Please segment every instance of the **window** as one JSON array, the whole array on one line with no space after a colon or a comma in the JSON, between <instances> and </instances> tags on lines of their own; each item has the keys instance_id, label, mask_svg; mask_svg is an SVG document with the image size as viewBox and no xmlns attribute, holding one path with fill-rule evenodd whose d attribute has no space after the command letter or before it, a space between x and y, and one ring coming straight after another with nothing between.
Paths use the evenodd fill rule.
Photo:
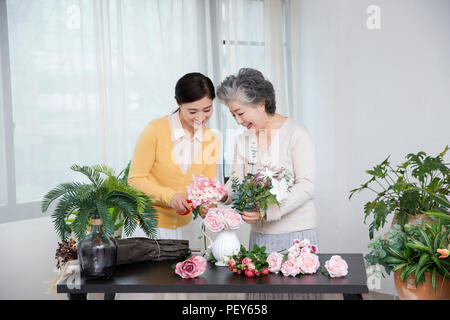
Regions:
<instances>
[{"instance_id":1,"label":"window","mask_svg":"<svg viewBox=\"0 0 450 320\"><path fill-rule=\"evenodd\" d=\"M225 77L231 74L236 74L241 67L248 67L256 69L264 73L265 56L264 55L264 3L260 0L252 0L248 1L226 1L222 2L223 48L222 72ZM224 176L229 177L232 172L232 165L237 136L246 129L238 125L227 108L223 106L222 111L222 116L224 120L224 128L226 128L224 135Z\"/></svg>"}]
</instances>

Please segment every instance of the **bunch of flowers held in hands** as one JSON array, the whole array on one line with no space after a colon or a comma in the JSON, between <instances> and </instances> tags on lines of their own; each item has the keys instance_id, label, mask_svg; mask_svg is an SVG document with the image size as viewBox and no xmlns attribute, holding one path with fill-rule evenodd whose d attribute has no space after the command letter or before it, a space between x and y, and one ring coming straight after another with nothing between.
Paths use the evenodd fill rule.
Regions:
<instances>
[{"instance_id":1,"label":"bunch of flowers held in hands","mask_svg":"<svg viewBox=\"0 0 450 320\"><path fill-rule=\"evenodd\" d=\"M219 232L223 230L234 230L238 229L241 225L243 220L241 216L238 212L233 209L229 208L212 208L208 210L208 211L203 222L208 229L213 232Z\"/></svg>"},{"instance_id":2,"label":"bunch of flowers held in hands","mask_svg":"<svg viewBox=\"0 0 450 320\"><path fill-rule=\"evenodd\" d=\"M203 206L208 208L215 205L227 194L225 186L221 185L219 181L216 178L213 180L209 178L202 175L195 176L193 175L193 179L190 184L186 187L187 195L187 200L192 206L193 219L196 219L200 214L200 207ZM185 211L187 212L181 213L181 215L186 215L191 211Z\"/></svg>"},{"instance_id":3,"label":"bunch of flowers held in hands","mask_svg":"<svg viewBox=\"0 0 450 320\"><path fill-rule=\"evenodd\" d=\"M263 276L268 275L269 272L267 260L267 254L265 251L265 247L259 247L256 243L251 251L247 251L244 246L241 245L240 250L236 250L231 257L224 257L224 262L228 264L228 269L233 272L239 274L237 275L243 274L248 277Z\"/></svg>"},{"instance_id":4,"label":"bunch of flowers held in hands","mask_svg":"<svg viewBox=\"0 0 450 320\"><path fill-rule=\"evenodd\" d=\"M277 168L266 165L258 169L256 174L248 173L241 183L237 177L232 177L232 191L233 189L232 204L233 208L242 214L243 211L251 212L252 211L259 211L261 221L263 218L263 212L271 205L276 205L280 206L283 201L288 197L290 186L289 182L291 181L292 177L291 173L283 167Z\"/></svg>"}]
</instances>

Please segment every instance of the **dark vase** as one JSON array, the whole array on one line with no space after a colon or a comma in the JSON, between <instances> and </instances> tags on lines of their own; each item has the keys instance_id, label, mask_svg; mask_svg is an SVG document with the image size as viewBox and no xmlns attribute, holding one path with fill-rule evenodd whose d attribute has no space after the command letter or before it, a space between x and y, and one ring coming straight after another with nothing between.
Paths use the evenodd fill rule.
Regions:
<instances>
[{"instance_id":1,"label":"dark vase","mask_svg":"<svg viewBox=\"0 0 450 320\"><path fill-rule=\"evenodd\" d=\"M116 263L116 258L117 248L115 242L112 238L108 239L103 233L102 228L102 221L98 218L91 219L92 231L84 238L79 242L77 250L82 275L87 279L95 279L102 278L107 279L111 277Z\"/></svg>"}]
</instances>

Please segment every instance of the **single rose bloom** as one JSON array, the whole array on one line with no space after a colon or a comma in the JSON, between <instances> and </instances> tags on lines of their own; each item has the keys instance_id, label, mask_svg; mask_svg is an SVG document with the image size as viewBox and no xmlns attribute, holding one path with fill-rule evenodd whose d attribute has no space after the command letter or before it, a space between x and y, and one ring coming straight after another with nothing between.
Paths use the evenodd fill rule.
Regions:
<instances>
[{"instance_id":1,"label":"single rose bloom","mask_svg":"<svg viewBox=\"0 0 450 320\"><path fill-rule=\"evenodd\" d=\"M300 240L299 246L302 247L309 247L311 245L310 240L306 239L305 239L301 241Z\"/></svg>"},{"instance_id":2,"label":"single rose bloom","mask_svg":"<svg viewBox=\"0 0 450 320\"><path fill-rule=\"evenodd\" d=\"M232 257L229 261L229 265L231 266L235 266L236 264L235 258L234 260Z\"/></svg>"},{"instance_id":3,"label":"single rose bloom","mask_svg":"<svg viewBox=\"0 0 450 320\"><path fill-rule=\"evenodd\" d=\"M288 258L296 258L300 256L301 252L302 249L297 245L293 245L295 246L291 246L288 250Z\"/></svg>"},{"instance_id":4,"label":"single rose bloom","mask_svg":"<svg viewBox=\"0 0 450 320\"><path fill-rule=\"evenodd\" d=\"M268 263L269 264L268 271L275 273L278 273L280 270L282 265L283 259L283 255L280 253L276 252L272 252L268 257L266 260Z\"/></svg>"},{"instance_id":5,"label":"single rose bloom","mask_svg":"<svg viewBox=\"0 0 450 320\"><path fill-rule=\"evenodd\" d=\"M319 259L317 255L310 253L303 253L299 258L299 262L301 271L305 274L312 274L316 273L320 265Z\"/></svg>"},{"instance_id":6,"label":"single rose bloom","mask_svg":"<svg viewBox=\"0 0 450 320\"><path fill-rule=\"evenodd\" d=\"M254 276L254 272L250 270L246 269L245 271L245 275L248 277L253 277Z\"/></svg>"},{"instance_id":7,"label":"single rose bloom","mask_svg":"<svg viewBox=\"0 0 450 320\"><path fill-rule=\"evenodd\" d=\"M194 278L199 276L205 272L206 268L206 260L204 257L195 255L182 262L177 263L176 267L175 272L183 278Z\"/></svg>"},{"instance_id":8,"label":"single rose bloom","mask_svg":"<svg viewBox=\"0 0 450 320\"><path fill-rule=\"evenodd\" d=\"M298 260L298 258L294 259L289 259L285 262L282 264L281 271L282 272L284 276L294 276L294 277L300 273L301 272Z\"/></svg>"},{"instance_id":9,"label":"single rose bloom","mask_svg":"<svg viewBox=\"0 0 450 320\"><path fill-rule=\"evenodd\" d=\"M236 210L232 209L227 209L223 211L223 216L225 223L225 228L228 230L234 230L240 228L241 225L243 221L241 216Z\"/></svg>"},{"instance_id":10,"label":"single rose bloom","mask_svg":"<svg viewBox=\"0 0 450 320\"><path fill-rule=\"evenodd\" d=\"M222 214L218 213L216 208L212 208L207 213L203 222L204 224L210 231L215 232L219 232L223 230L225 226L225 223Z\"/></svg>"},{"instance_id":11,"label":"single rose bloom","mask_svg":"<svg viewBox=\"0 0 450 320\"><path fill-rule=\"evenodd\" d=\"M262 270L262 274L264 275L268 275L269 274L269 270L270 269L266 268Z\"/></svg>"},{"instance_id":12,"label":"single rose bloom","mask_svg":"<svg viewBox=\"0 0 450 320\"><path fill-rule=\"evenodd\" d=\"M246 257L242 260L242 264L247 265L249 265L251 263L251 259L247 257Z\"/></svg>"},{"instance_id":13,"label":"single rose bloom","mask_svg":"<svg viewBox=\"0 0 450 320\"><path fill-rule=\"evenodd\" d=\"M326 261L325 266L330 275L330 277L342 277L347 275L348 273L348 266L345 260L343 260L339 255L335 255L330 258L330 260Z\"/></svg>"}]
</instances>

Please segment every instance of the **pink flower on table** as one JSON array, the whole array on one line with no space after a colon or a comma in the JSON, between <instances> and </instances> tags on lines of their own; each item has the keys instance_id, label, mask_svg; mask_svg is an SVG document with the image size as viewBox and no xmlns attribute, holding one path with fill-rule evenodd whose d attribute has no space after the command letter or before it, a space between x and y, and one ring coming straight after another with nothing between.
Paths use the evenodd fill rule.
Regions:
<instances>
[{"instance_id":1,"label":"pink flower on table","mask_svg":"<svg viewBox=\"0 0 450 320\"><path fill-rule=\"evenodd\" d=\"M294 239L292 243L292 246L296 245L300 243L300 240L298 239Z\"/></svg>"},{"instance_id":2,"label":"pink flower on table","mask_svg":"<svg viewBox=\"0 0 450 320\"><path fill-rule=\"evenodd\" d=\"M247 266L251 263L251 259L247 257L246 257L242 260L242 264L247 265Z\"/></svg>"},{"instance_id":3,"label":"pink flower on table","mask_svg":"<svg viewBox=\"0 0 450 320\"><path fill-rule=\"evenodd\" d=\"M288 250L288 258L296 258L300 256L301 252L301 248L297 245L292 245Z\"/></svg>"},{"instance_id":4,"label":"pink flower on table","mask_svg":"<svg viewBox=\"0 0 450 320\"><path fill-rule=\"evenodd\" d=\"M211 208L207 213L204 220L204 224L210 231L214 232L218 232L223 230L225 226L225 222L223 216L217 208Z\"/></svg>"},{"instance_id":5,"label":"pink flower on table","mask_svg":"<svg viewBox=\"0 0 450 320\"><path fill-rule=\"evenodd\" d=\"M293 276L295 277L297 275L301 272L299 263L298 258L294 259L289 259L281 265L281 272L282 272L284 276Z\"/></svg>"},{"instance_id":6,"label":"pink flower on table","mask_svg":"<svg viewBox=\"0 0 450 320\"><path fill-rule=\"evenodd\" d=\"M281 270L281 268L283 260L283 255L280 253L276 252L272 252L268 257L266 261L267 261L269 265L268 269L270 272L277 273Z\"/></svg>"},{"instance_id":7,"label":"pink flower on table","mask_svg":"<svg viewBox=\"0 0 450 320\"><path fill-rule=\"evenodd\" d=\"M317 254L318 252L318 247L315 245L311 245L310 250L311 248L311 253Z\"/></svg>"},{"instance_id":8,"label":"pink flower on table","mask_svg":"<svg viewBox=\"0 0 450 320\"><path fill-rule=\"evenodd\" d=\"M228 230L233 230L238 229L241 225L243 221L241 216L236 210L232 209L225 209L223 212L223 216L225 223L225 229Z\"/></svg>"},{"instance_id":9,"label":"pink flower on table","mask_svg":"<svg viewBox=\"0 0 450 320\"><path fill-rule=\"evenodd\" d=\"M329 260L325 262L325 267L330 275L330 277L342 277L347 275L348 273L348 266L345 260L344 260L338 255L333 255Z\"/></svg>"},{"instance_id":10,"label":"pink flower on table","mask_svg":"<svg viewBox=\"0 0 450 320\"><path fill-rule=\"evenodd\" d=\"M319 259L317 255L310 253L304 253L299 257L299 261L300 269L303 273L308 274L312 274L316 273L320 265Z\"/></svg>"},{"instance_id":11,"label":"pink flower on table","mask_svg":"<svg viewBox=\"0 0 450 320\"><path fill-rule=\"evenodd\" d=\"M300 240L299 246L303 248L304 247L309 247L311 245L310 240L306 239L305 239L301 241Z\"/></svg>"},{"instance_id":12,"label":"pink flower on table","mask_svg":"<svg viewBox=\"0 0 450 320\"><path fill-rule=\"evenodd\" d=\"M248 270L253 271L257 270L256 269L256 267L254 263L251 262L247 265L248 269Z\"/></svg>"},{"instance_id":13,"label":"pink flower on table","mask_svg":"<svg viewBox=\"0 0 450 320\"><path fill-rule=\"evenodd\" d=\"M195 255L182 262L177 263L175 271L175 273L179 275L183 278L194 278L199 276L205 272L206 268L206 260L204 257Z\"/></svg>"},{"instance_id":14,"label":"pink flower on table","mask_svg":"<svg viewBox=\"0 0 450 320\"><path fill-rule=\"evenodd\" d=\"M300 252L302 253L300 254L311 253L311 248L309 247L303 247L304 248L301 248Z\"/></svg>"}]
</instances>

